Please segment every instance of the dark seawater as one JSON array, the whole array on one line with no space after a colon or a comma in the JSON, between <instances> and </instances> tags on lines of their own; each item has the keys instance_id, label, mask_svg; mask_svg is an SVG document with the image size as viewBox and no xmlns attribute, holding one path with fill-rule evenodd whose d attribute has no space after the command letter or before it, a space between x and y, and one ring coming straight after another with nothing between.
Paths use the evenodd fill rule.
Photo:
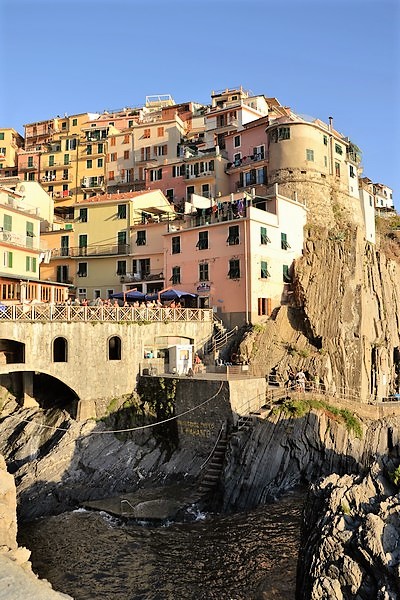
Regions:
<instances>
[{"instance_id":1,"label":"dark seawater","mask_svg":"<svg viewBox=\"0 0 400 600\"><path fill-rule=\"evenodd\" d=\"M33 569L40 577L48 579L56 590L69 594L78 600L294 600L296 564L302 503L304 499L304 492L294 492L288 494L277 502L260 507L250 512L231 515L198 515L198 520L187 523L175 523L160 527L121 522L104 513L87 512L82 510L44 518L20 525L19 544L30 548Z\"/></svg>"}]
</instances>

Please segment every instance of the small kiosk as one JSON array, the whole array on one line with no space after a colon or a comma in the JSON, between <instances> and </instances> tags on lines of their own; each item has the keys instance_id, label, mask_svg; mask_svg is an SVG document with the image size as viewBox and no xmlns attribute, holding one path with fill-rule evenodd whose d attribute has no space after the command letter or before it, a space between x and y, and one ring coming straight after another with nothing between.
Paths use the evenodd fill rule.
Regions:
<instances>
[{"instance_id":1,"label":"small kiosk","mask_svg":"<svg viewBox=\"0 0 400 600\"><path fill-rule=\"evenodd\" d=\"M193 349L192 345L176 345L168 347L169 359L169 369L170 373L182 374L186 375L192 367L193 363Z\"/></svg>"}]
</instances>

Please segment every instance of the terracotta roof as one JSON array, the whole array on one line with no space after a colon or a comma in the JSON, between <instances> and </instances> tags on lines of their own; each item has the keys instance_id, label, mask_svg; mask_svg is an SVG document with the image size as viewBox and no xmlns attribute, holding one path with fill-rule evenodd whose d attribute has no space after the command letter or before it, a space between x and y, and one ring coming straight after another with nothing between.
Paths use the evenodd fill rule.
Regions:
<instances>
[{"instance_id":1,"label":"terracotta roof","mask_svg":"<svg viewBox=\"0 0 400 600\"><path fill-rule=\"evenodd\" d=\"M153 193L161 190L155 189L151 190L145 190L128 192L109 194L105 194L93 196L84 200L80 200L75 204L84 204L89 203L111 201L115 200L132 199L144 195L148 194Z\"/></svg>"}]
</instances>

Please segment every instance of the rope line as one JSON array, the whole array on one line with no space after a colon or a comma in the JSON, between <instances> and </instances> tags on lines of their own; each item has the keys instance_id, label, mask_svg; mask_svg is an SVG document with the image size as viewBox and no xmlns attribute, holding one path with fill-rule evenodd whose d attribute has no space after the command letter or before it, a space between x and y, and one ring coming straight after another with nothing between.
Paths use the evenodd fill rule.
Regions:
<instances>
[{"instance_id":1,"label":"rope line","mask_svg":"<svg viewBox=\"0 0 400 600\"><path fill-rule=\"evenodd\" d=\"M199 404L179 414L169 418L163 420L158 422L136 427L124 429L100 431L93 431L88 433L87 435L105 434L130 432L135 431L141 430L153 427L166 423L179 418L189 413L194 411L203 406L218 396L222 388L224 382L222 381L217 392L212 396L206 400ZM30 423L45 428L64 432L69 431L70 428L64 428L56 427L38 423L34 421L28 419L24 419L17 417L13 415L8 416L20 422Z\"/></svg>"}]
</instances>

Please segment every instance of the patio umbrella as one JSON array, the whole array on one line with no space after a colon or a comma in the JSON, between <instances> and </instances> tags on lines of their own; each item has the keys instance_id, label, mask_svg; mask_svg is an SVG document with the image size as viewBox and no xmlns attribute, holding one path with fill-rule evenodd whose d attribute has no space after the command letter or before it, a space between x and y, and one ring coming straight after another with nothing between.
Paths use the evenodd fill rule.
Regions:
<instances>
[{"instance_id":1,"label":"patio umbrella","mask_svg":"<svg viewBox=\"0 0 400 600\"><path fill-rule=\"evenodd\" d=\"M170 301L179 299L183 297L193 297L193 298L197 297L197 294L192 293L171 288L162 292L160 292L160 296L161 300L163 300Z\"/></svg>"},{"instance_id":2,"label":"patio umbrella","mask_svg":"<svg viewBox=\"0 0 400 600\"><path fill-rule=\"evenodd\" d=\"M144 301L145 299L145 294L139 291L135 290L130 290L132 291L114 293L110 297L114 299L120 300L133 301Z\"/></svg>"}]
</instances>

